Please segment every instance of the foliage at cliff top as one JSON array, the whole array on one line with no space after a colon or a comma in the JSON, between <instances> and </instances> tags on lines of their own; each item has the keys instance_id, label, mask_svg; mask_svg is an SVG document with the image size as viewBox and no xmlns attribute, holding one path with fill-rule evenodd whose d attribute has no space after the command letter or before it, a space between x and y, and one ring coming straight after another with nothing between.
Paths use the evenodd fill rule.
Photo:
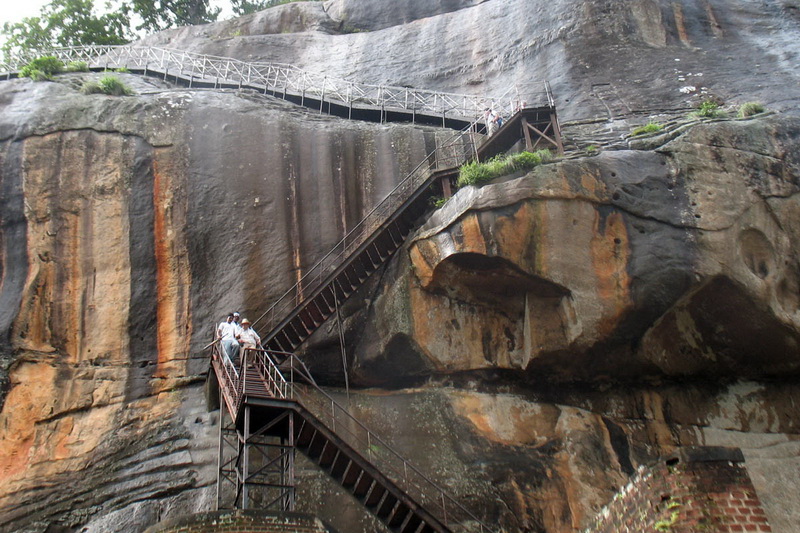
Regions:
<instances>
[{"instance_id":1,"label":"foliage at cliff top","mask_svg":"<svg viewBox=\"0 0 800 533\"><path fill-rule=\"evenodd\" d=\"M739 107L737 115L741 118L746 118L766 111L766 109L762 103L753 101L754 102L747 102L743 104Z\"/></svg>"},{"instance_id":2,"label":"foliage at cliff top","mask_svg":"<svg viewBox=\"0 0 800 533\"><path fill-rule=\"evenodd\" d=\"M507 175L520 170L529 170L541 164L552 160L552 153L548 150L541 150L534 152L523 152L507 156L497 156L483 163L474 161L465 164L460 167L457 184L460 188L469 185L481 185L499 177Z\"/></svg>"},{"instance_id":3,"label":"foliage at cliff top","mask_svg":"<svg viewBox=\"0 0 800 533\"><path fill-rule=\"evenodd\" d=\"M60 73L64 70L64 65L62 61L53 56L44 56L33 60L23 67L19 73L19 77L28 77L36 81L41 81L51 79L53 75Z\"/></svg>"},{"instance_id":4,"label":"foliage at cliff top","mask_svg":"<svg viewBox=\"0 0 800 533\"><path fill-rule=\"evenodd\" d=\"M112 6L110 2L96 4L94 0L52 0L42 8L38 16L23 18L20 22L4 24L0 32L5 38L2 50L5 60L26 53L62 46L74 46L95 44L102 45L124 44L136 38L139 31L155 32L174 27L202 24L216 21L221 9L210 5L210 0L122 0L121 4ZM240 16L294 0L229 0L234 15Z\"/></svg>"},{"instance_id":5,"label":"foliage at cliff top","mask_svg":"<svg viewBox=\"0 0 800 533\"><path fill-rule=\"evenodd\" d=\"M129 27L130 21L127 10L107 13L99 16L94 14L94 0L53 0L43 7L39 16L24 18L20 23L4 23L2 34L7 38L2 47L3 54L7 60L13 56L22 53L62 46L71 46L89 44L122 44L134 37Z\"/></svg>"}]
</instances>

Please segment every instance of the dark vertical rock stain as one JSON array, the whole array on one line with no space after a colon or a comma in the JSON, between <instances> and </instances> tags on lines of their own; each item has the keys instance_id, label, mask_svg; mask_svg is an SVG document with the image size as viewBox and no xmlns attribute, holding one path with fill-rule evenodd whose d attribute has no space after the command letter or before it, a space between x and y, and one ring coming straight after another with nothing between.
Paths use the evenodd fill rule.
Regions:
<instances>
[{"instance_id":1,"label":"dark vertical rock stain","mask_svg":"<svg viewBox=\"0 0 800 533\"><path fill-rule=\"evenodd\" d=\"M601 417L609 435L609 440L612 448L616 455L622 471L628 475L632 475L635 470L631 461L630 454L630 448L627 436L621 427L606 417Z\"/></svg>"},{"instance_id":2,"label":"dark vertical rock stain","mask_svg":"<svg viewBox=\"0 0 800 533\"><path fill-rule=\"evenodd\" d=\"M0 409L2 409L8 386L8 378L6 370L13 360L13 353L10 341L10 335L13 322L19 311L28 270L27 245L27 228L24 212L24 198L22 188L22 142L2 143L0 150L0 204L4 205L0 213Z\"/></svg>"},{"instance_id":3,"label":"dark vertical rock stain","mask_svg":"<svg viewBox=\"0 0 800 533\"><path fill-rule=\"evenodd\" d=\"M130 302L128 334L129 334L131 364L124 397L129 401L150 394L149 381L157 361L156 314L156 303L157 297L155 252L153 155L150 147L139 139L128 140L126 149L132 152L133 164L125 181L129 180L128 191L129 196L128 209L130 270Z\"/></svg>"},{"instance_id":4,"label":"dark vertical rock stain","mask_svg":"<svg viewBox=\"0 0 800 533\"><path fill-rule=\"evenodd\" d=\"M299 212L302 207L299 203L297 191L297 171L299 152L294 150L289 156L283 159L283 174L285 178L286 189L283 195L287 204L286 214L287 218L286 223L288 232L287 239L289 243L291 258L291 270L294 274L292 282L298 282L302 277L303 273L302 256L299 231ZM291 139L290 146L296 146L300 140L295 138L296 130L282 122L279 126L285 131L282 137Z\"/></svg>"},{"instance_id":5,"label":"dark vertical rock stain","mask_svg":"<svg viewBox=\"0 0 800 533\"><path fill-rule=\"evenodd\" d=\"M105 147L96 146L97 140L95 135L80 132L81 144L85 146L84 163L86 171L83 176L83 182L80 187L87 191L92 191L91 196L83 195L80 201L79 211L81 215L80 222L80 231L83 236L94 236L94 210L93 202L109 192L94 186L93 163L94 155L100 150L105 151ZM88 274L93 268L94 253L93 255L94 238L83 238L80 243L80 250L75 250L79 257L73 261L80 264L74 272L81 277L80 285L81 294L76 296L79 316L78 320L79 332L75 339L76 343L76 355L79 359L83 358L83 342L87 337L86 329L88 317L92 312L90 296L87 292L89 286L87 282ZM87 357L91 359L105 354L92 353L87 351ZM92 350L89 346L85 350Z\"/></svg>"}]
</instances>

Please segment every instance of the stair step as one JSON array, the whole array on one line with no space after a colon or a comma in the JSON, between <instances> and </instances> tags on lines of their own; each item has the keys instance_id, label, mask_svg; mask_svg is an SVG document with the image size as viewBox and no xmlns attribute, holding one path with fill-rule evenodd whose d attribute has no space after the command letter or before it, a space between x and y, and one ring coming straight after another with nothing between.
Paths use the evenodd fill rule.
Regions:
<instances>
[{"instance_id":1,"label":"stair step","mask_svg":"<svg viewBox=\"0 0 800 533\"><path fill-rule=\"evenodd\" d=\"M312 427L304 423L300 430L296 439L296 446L304 448L308 446L311 442L316 434L316 430Z\"/></svg>"},{"instance_id":2,"label":"stair step","mask_svg":"<svg viewBox=\"0 0 800 533\"><path fill-rule=\"evenodd\" d=\"M364 471L359 478L355 485L353 489L353 493L355 497L361 498L366 496L374 483L374 479L371 475Z\"/></svg>"},{"instance_id":3,"label":"stair step","mask_svg":"<svg viewBox=\"0 0 800 533\"><path fill-rule=\"evenodd\" d=\"M366 498L363 504L368 507L374 507L378 505L383 497L387 491L385 487L376 482L373 486Z\"/></svg>"},{"instance_id":4,"label":"stair step","mask_svg":"<svg viewBox=\"0 0 800 533\"><path fill-rule=\"evenodd\" d=\"M361 467L354 462L351 461L347 466L342 478L341 485L346 488L350 487L355 485L363 471Z\"/></svg>"},{"instance_id":5,"label":"stair step","mask_svg":"<svg viewBox=\"0 0 800 533\"><path fill-rule=\"evenodd\" d=\"M398 500L392 493L387 493L378 506L375 513L379 518L384 519L388 518L391 514L398 502Z\"/></svg>"},{"instance_id":6,"label":"stair step","mask_svg":"<svg viewBox=\"0 0 800 533\"><path fill-rule=\"evenodd\" d=\"M331 465L334 461L338 453L337 447L330 441L326 441L322 451L319 458L317 462L319 466L325 468Z\"/></svg>"},{"instance_id":7,"label":"stair step","mask_svg":"<svg viewBox=\"0 0 800 533\"><path fill-rule=\"evenodd\" d=\"M331 466L330 475L342 485L344 486L344 476L348 468L353 463L345 454L340 451L337 455Z\"/></svg>"},{"instance_id":8,"label":"stair step","mask_svg":"<svg viewBox=\"0 0 800 533\"><path fill-rule=\"evenodd\" d=\"M415 533L422 523L422 519L418 515L414 513L410 517L402 527L400 530L400 533Z\"/></svg>"},{"instance_id":9,"label":"stair step","mask_svg":"<svg viewBox=\"0 0 800 533\"><path fill-rule=\"evenodd\" d=\"M325 446L328 442L327 438L319 432L315 432L315 434L311 441L307 447L306 455L311 459L316 460L321 454Z\"/></svg>"},{"instance_id":10,"label":"stair step","mask_svg":"<svg viewBox=\"0 0 800 533\"><path fill-rule=\"evenodd\" d=\"M390 517L389 517L387 522L390 527L395 528L402 525L408 517L412 510L404 503L398 503Z\"/></svg>"}]
</instances>

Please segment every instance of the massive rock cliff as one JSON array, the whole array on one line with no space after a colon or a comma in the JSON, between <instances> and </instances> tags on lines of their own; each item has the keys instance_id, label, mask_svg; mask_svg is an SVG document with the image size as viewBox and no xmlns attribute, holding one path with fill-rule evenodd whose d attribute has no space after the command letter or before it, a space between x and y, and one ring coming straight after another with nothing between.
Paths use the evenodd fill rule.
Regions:
<instances>
[{"instance_id":1,"label":"massive rock cliff","mask_svg":"<svg viewBox=\"0 0 800 533\"><path fill-rule=\"evenodd\" d=\"M781 113L742 120L687 125L624 150L566 159L482 187L462 189L415 232L388 267L343 308L353 410L483 516L510 531L579 532L639 465L684 444L739 446L776 532L800 529L797 494L800 309L799 217L800 122L791 115L797 101L797 2L719 2L462 0L453 2L335 0L292 3L236 20L153 35L145 42L252 60L276 60L361 81L480 93L533 95L542 79L551 79L564 119L595 118L565 129L565 136L616 138L629 127L616 120L657 112L680 114L705 92L727 101L761 100ZM207 412L202 392L211 325L233 307L257 317L448 133L412 125L382 125L331 118L248 92L179 89L132 75L121 75L139 94L124 99L78 93L84 75L73 74L52 83L0 81L0 516L0 531L139 531L162 518L213 507L218 412ZM382 527L315 469L306 464L301 473L300 509L318 513L341 531L376 531ZM323 326L302 353L320 378L334 387L343 383L336 323Z\"/></svg>"},{"instance_id":2,"label":"massive rock cliff","mask_svg":"<svg viewBox=\"0 0 800 533\"><path fill-rule=\"evenodd\" d=\"M698 98L713 95L725 101L760 100L773 108L792 109L800 96L796 68L800 45L800 8L794 0L747 1L707 0L660 1L656 0L587 0L460 0L432 2L428 0L331 0L324 2L296 2L227 22L164 32L145 39L145 44L191 50L250 61L275 61L366 83L419 87L474 94L508 95L532 101L546 79L552 84L562 117L572 119L608 115L612 117L692 107Z\"/></svg>"}]
</instances>

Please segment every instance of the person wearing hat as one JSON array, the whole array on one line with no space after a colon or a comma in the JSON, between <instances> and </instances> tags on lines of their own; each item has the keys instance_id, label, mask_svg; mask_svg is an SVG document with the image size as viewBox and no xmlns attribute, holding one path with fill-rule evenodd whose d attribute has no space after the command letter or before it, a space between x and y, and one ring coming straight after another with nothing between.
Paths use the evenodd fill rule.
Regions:
<instances>
[{"instance_id":1,"label":"person wearing hat","mask_svg":"<svg viewBox=\"0 0 800 533\"><path fill-rule=\"evenodd\" d=\"M243 349L254 349L260 347L260 338L256 332L250 326L250 321L245 317L241 322L242 328L237 337L239 343Z\"/></svg>"}]
</instances>

